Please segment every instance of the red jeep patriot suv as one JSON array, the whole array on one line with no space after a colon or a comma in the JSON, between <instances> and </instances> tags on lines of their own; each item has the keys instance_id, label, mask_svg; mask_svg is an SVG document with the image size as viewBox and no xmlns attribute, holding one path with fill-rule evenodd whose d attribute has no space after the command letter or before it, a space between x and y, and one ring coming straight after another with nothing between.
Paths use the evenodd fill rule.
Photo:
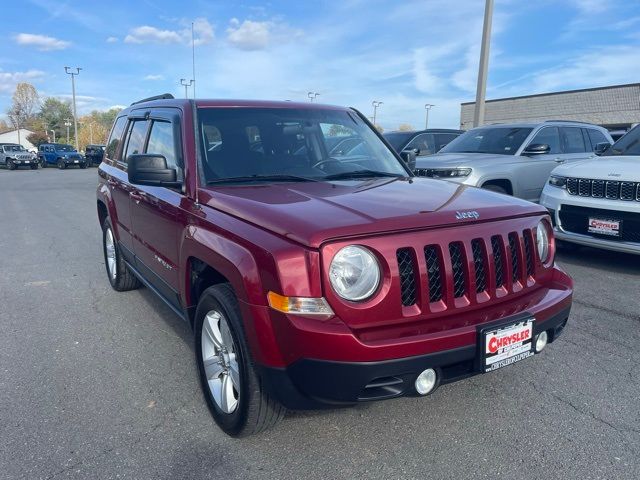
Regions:
<instances>
[{"instance_id":1,"label":"red jeep patriot suv","mask_svg":"<svg viewBox=\"0 0 640 480\"><path fill-rule=\"evenodd\" d=\"M132 104L115 120L99 171L97 210L103 230L104 257L109 280L115 291L131 290L143 284L156 293L194 329L196 361L206 401L218 425L230 435L241 436L264 430L280 419L286 408L301 409L427 394L439 386L478 373L488 372L536 354L559 336L567 321L572 301L572 281L554 262L555 246L549 216L541 206L503 195L442 180L413 177L409 165L414 158L400 158L361 114L352 109L305 103L214 100L175 100L168 94Z\"/></svg>"}]
</instances>

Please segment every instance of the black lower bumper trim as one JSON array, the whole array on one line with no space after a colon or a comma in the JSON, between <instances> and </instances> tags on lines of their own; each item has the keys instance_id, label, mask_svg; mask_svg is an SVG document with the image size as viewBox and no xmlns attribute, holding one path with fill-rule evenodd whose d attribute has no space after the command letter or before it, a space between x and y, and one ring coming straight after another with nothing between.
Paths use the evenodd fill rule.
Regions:
<instances>
[{"instance_id":1,"label":"black lower bumper trim","mask_svg":"<svg viewBox=\"0 0 640 480\"><path fill-rule=\"evenodd\" d=\"M312 359L300 359L286 368L261 367L260 371L262 380L269 393L289 409L313 409L352 404L364 401L379 400L406 395L415 395L414 384L416 376L422 371L428 368L434 368L438 373L440 385L459 380L480 373L478 362L477 347L473 345L466 347L418 356L374 362L341 362ZM549 343L553 342L561 333L568 319L570 308L567 308L546 321L536 324L534 334L544 330L550 332Z\"/></svg>"}]
</instances>

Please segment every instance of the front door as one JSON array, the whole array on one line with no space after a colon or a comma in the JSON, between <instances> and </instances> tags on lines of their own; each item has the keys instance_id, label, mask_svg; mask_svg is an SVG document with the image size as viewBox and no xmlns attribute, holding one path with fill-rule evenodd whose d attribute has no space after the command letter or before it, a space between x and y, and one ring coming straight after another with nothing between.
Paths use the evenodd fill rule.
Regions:
<instances>
[{"instance_id":1,"label":"front door","mask_svg":"<svg viewBox=\"0 0 640 480\"><path fill-rule=\"evenodd\" d=\"M550 146L548 154L538 154L527 156L521 155L522 164L518 173L517 178L519 188L520 196L525 199L530 201L537 202L552 170L563 162L562 150L559 131L558 127L552 126L541 128L528 145L543 144Z\"/></svg>"},{"instance_id":2,"label":"front door","mask_svg":"<svg viewBox=\"0 0 640 480\"><path fill-rule=\"evenodd\" d=\"M184 217L181 205L187 200L180 190L161 187L134 185L130 197L131 218L133 226L133 244L136 257L136 266L161 294L179 310L180 306L178 294L179 290L178 254L179 248L178 242ZM180 120L178 115L170 110L153 110L149 118L150 126L145 152L163 155L167 161L168 168L177 168L181 173L182 157L182 148L180 138Z\"/></svg>"}]
</instances>

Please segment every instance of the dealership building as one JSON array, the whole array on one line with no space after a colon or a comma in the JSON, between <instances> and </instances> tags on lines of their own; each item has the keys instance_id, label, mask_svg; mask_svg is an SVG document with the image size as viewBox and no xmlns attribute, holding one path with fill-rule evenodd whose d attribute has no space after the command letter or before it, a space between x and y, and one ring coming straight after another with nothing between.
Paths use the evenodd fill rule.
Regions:
<instances>
[{"instance_id":1,"label":"dealership building","mask_svg":"<svg viewBox=\"0 0 640 480\"><path fill-rule=\"evenodd\" d=\"M565 120L586 122L600 125L610 130L627 130L640 121L640 83L630 84L523 96L488 100L485 105L485 124L525 122L538 122L546 120ZM475 102L461 103L461 129L467 130L473 127Z\"/></svg>"}]
</instances>

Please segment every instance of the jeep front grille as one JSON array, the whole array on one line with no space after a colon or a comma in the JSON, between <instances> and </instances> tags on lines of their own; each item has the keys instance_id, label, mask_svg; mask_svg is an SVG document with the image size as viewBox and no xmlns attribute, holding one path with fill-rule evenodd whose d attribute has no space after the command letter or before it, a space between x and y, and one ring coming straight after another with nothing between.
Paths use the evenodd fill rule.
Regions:
<instances>
[{"instance_id":1,"label":"jeep front grille","mask_svg":"<svg viewBox=\"0 0 640 480\"><path fill-rule=\"evenodd\" d=\"M567 178L566 184L567 186L567 192L571 195L599 198L604 198L613 200L640 201L640 183L636 182L616 181L608 181L595 179Z\"/></svg>"},{"instance_id":2,"label":"jeep front grille","mask_svg":"<svg viewBox=\"0 0 640 480\"><path fill-rule=\"evenodd\" d=\"M447 307L460 301L477 301L480 295L484 299L495 296L498 289L509 292L514 292L531 285L535 282L537 260L534 245L534 231L530 229L484 238L476 238L468 242L454 241L444 245L431 244L424 247L424 266L420 267L412 247L403 247L396 251L399 277L401 302L404 307L421 303L421 290L424 300L431 304L444 302ZM426 272L420 273L420 268L425 268ZM444 272L451 271L450 277Z\"/></svg>"}]
</instances>

